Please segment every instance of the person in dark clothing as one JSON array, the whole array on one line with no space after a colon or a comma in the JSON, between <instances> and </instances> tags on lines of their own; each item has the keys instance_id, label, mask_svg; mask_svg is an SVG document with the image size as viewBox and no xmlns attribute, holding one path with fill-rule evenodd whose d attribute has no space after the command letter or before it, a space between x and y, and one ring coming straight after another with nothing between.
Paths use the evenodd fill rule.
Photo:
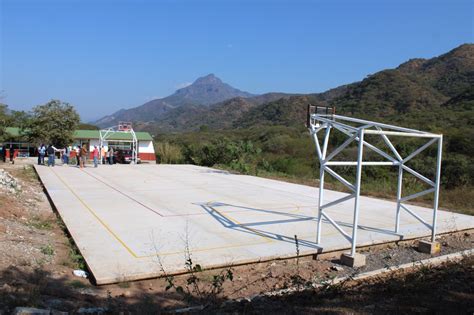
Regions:
<instances>
[{"instance_id":1,"label":"person in dark clothing","mask_svg":"<svg viewBox=\"0 0 474 315\"><path fill-rule=\"evenodd\" d=\"M6 159L7 147L5 144L3 147L4 154L3 158L3 162L6 163Z\"/></svg>"},{"instance_id":2,"label":"person in dark clothing","mask_svg":"<svg viewBox=\"0 0 474 315\"><path fill-rule=\"evenodd\" d=\"M50 144L46 150L48 157L48 166L53 166L54 168L55 162L55 148Z\"/></svg>"},{"instance_id":3,"label":"person in dark clothing","mask_svg":"<svg viewBox=\"0 0 474 315\"><path fill-rule=\"evenodd\" d=\"M13 145L10 145L10 151L9 149L10 155L10 161L13 165L14 163L14 149Z\"/></svg>"},{"instance_id":4,"label":"person in dark clothing","mask_svg":"<svg viewBox=\"0 0 474 315\"><path fill-rule=\"evenodd\" d=\"M3 161L4 164L6 161L6 147L4 144L0 149L0 160Z\"/></svg>"}]
</instances>

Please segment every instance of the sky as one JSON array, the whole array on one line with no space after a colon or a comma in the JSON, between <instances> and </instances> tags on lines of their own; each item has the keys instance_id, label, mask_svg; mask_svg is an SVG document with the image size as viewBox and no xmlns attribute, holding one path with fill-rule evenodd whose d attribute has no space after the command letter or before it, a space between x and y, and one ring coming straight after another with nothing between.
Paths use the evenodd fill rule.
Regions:
<instances>
[{"instance_id":1,"label":"sky","mask_svg":"<svg viewBox=\"0 0 474 315\"><path fill-rule=\"evenodd\" d=\"M212 1L78 0L0 0L0 101L15 110L29 110L52 99L58 99L73 104L81 115L82 121L90 121L124 108L139 106L149 100L167 96L201 76L212 73L236 88L257 94L271 92L314 93L363 79L369 74L388 68L392 68L409 59L417 57L430 58L446 52L464 43L474 43L474 1L451 0L443 1L396 0L348 1L216 0Z\"/></svg>"}]
</instances>

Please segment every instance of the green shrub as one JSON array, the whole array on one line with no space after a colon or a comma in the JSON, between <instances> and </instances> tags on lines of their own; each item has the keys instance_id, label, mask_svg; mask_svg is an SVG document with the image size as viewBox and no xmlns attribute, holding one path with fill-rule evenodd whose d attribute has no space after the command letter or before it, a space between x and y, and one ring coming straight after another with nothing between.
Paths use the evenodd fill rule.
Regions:
<instances>
[{"instance_id":1,"label":"green shrub","mask_svg":"<svg viewBox=\"0 0 474 315\"><path fill-rule=\"evenodd\" d=\"M41 253L45 254L43 255L53 256L55 252L53 246L50 244L49 244L42 246L40 249Z\"/></svg>"}]
</instances>

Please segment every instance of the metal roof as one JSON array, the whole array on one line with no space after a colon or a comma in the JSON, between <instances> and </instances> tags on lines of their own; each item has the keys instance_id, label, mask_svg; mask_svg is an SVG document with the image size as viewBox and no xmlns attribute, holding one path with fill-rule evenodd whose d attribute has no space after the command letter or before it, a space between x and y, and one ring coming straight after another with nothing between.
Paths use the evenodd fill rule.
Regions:
<instances>
[{"instance_id":1,"label":"metal roof","mask_svg":"<svg viewBox=\"0 0 474 315\"><path fill-rule=\"evenodd\" d=\"M100 139L99 130L76 130L74 133L74 139ZM132 136L131 133L125 132L110 132L107 137L107 140L132 140ZM135 132L138 141L152 141L153 139L148 132Z\"/></svg>"},{"instance_id":2,"label":"metal roof","mask_svg":"<svg viewBox=\"0 0 474 315\"><path fill-rule=\"evenodd\" d=\"M99 139L99 130L76 130L74 133L74 139ZM132 140L132 136L130 133L122 132L111 132L107 138L107 140L113 141L114 140ZM152 141L153 139L151 135L147 132L135 132L138 141ZM15 137L21 137L20 128L14 127L6 127L6 131L10 136Z\"/></svg>"}]
</instances>

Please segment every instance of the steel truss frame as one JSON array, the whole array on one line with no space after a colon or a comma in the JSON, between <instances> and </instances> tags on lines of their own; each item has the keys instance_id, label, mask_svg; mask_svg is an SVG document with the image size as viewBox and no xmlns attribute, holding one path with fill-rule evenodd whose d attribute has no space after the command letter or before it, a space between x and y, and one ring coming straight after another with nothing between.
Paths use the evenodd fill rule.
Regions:
<instances>
[{"instance_id":1,"label":"steel truss frame","mask_svg":"<svg viewBox=\"0 0 474 315\"><path fill-rule=\"evenodd\" d=\"M114 140L112 141L123 142L131 142L132 144L132 160L131 164L138 164L138 141L136 135L136 134L131 126L128 130L121 130L118 126L115 126L100 130L99 129L100 143L100 148L102 148L104 144L113 133L120 133L131 134L133 140L129 141L118 140ZM100 158L100 164L102 164L102 158Z\"/></svg>"},{"instance_id":2,"label":"steel truss frame","mask_svg":"<svg viewBox=\"0 0 474 315\"><path fill-rule=\"evenodd\" d=\"M318 108L312 105L308 105L308 116L307 125L316 146L316 153L320 162L320 183L318 207L317 238L316 243L321 244L321 231L323 217L331 224L351 243L351 250L350 255L354 256L356 252L357 231L360 209L359 203L361 183L362 167L366 165L388 165L398 167L398 174L396 216L394 234L400 235L400 213L402 209L410 214L431 230L431 240L435 241L441 169L443 135L364 120L332 114L328 114L327 108L324 114L317 114ZM437 146L436 175L433 181L405 164L436 142ZM328 213L327 209L333 206L354 198L352 234L350 236ZM405 202L430 193L434 193L432 221L428 222L410 209ZM339 199L324 204L324 181L326 173L332 176L349 189L352 193ZM387 136L425 138L429 140L406 157L402 157ZM430 186L430 188L407 196L402 197L403 183L403 172L408 172ZM358 142L357 161L333 161L333 158L353 142ZM346 141L329 153L328 146L332 128L338 130L348 137ZM330 167L335 166L353 166L357 167L355 182L351 183ZM363 137L368 134L380 135L392 154L387 153L368 142ZM363 161L364 148L367 148L386 159L386 161ZM319 133L323 133L321 146L318 136ZM312 109L316 109L316 113L312 113Z\"/></svg>"}]
</instances>

